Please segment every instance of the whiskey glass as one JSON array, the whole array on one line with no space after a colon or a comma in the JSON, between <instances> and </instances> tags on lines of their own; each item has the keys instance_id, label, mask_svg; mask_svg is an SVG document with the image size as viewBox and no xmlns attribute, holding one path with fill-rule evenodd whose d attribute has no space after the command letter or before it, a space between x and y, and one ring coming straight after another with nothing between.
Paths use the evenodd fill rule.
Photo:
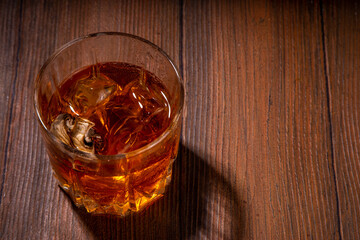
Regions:
<instances>
[{"instance_id":1,"label":"whiskey glass","mask_svg":"<svg viewBox=\"0 0 360 240\"><path fill-rule=\"evenodd\" d=\"M180 135L182 112L184 101L184 87L178 71L172 61L165 52L151 42L136 36L124 33L112 32L105 32L91 34L74 40L66 44L51 55L41 68L36 78L34 92L34 104L36 114L54 175L62 188L67 192L77 207L84 207L89 212L95 214L110 214L124 216L132 212L141 211L163 195L167 186L171 180L173 162L177 157ZM170 124L162 134L144 146L129 152L112 155L102 155L85 152L62 142L50 131L50 124L46 119L46 115L53 96L64 81L75 72L87 66L93 65L100 62L121 62L138 66L152 73L159 78L168 91L171 110Z\"/></svg>"}]
</instances>

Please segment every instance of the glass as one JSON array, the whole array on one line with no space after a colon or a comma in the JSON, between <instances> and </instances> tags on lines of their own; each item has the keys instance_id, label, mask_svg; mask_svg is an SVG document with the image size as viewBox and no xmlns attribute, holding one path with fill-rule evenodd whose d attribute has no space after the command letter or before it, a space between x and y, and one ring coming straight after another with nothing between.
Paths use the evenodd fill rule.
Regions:
<instances>
[{"instance_id":1,"label":"glass","mask_svg":"<svg viewBox=\"0 0 360 240\"><path fill-rule=\"evenodd\" d=\"M41 131L49 157L53 172L60 185L69 195L77 207L84 206L88 212L98 214L112 214L124 216L131 212L138 212L163 195L166 187L171 180L172 165L177 155L180 137L181 119L184 97L183 85L176 68L171 60L159 47L144 39L129 34L108 32L109 33L97 33L73 40L56 51L43 65L37 77L35 87L35 109L40 125ZM151 72L159 79L168 92L168 102L171 108L170 123L163 133L154 140L139 148L129 152L112 155L104 155L91 153L64 143L53 132L47 118L47 112L52 106L51 98L57 94L62 83L76 72L90 66L107 62L119 62L137 66Z\"/></svg>"}]
</instances>

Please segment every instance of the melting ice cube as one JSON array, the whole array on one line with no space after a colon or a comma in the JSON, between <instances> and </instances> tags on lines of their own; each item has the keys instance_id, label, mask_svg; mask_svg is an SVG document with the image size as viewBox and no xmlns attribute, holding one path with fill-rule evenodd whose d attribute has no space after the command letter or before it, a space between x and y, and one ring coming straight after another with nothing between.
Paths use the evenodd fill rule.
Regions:
<instances>
[{"instance_id":1,"label":"melting ice cube","mask_svg":"<svg viewBox=\"0 0 360 240\"><path fill-rule=\"evenodd\" d=\"M56 138L62 142L67 145L71 145L71 139L69 135L69 134L73 128L74 124L74 119L71 115L67 114L61 114L57 116L57 117L53 122L51 125L50 131Z\"/></svg>"},{"instance_id":2,"label":"melting ice cube","mask_svg":"<svg viewBox=\"0 0 360 240\"><path fill-rule=\"evenodd\" d=\"M87 78L78 81L73 89L69 89L68 95L71 99L69 103L71 109L76 115L87 116L97 107L102 104L106 104L114 93L119 87L116 82L101 73L96 73Z\"/></svg>"},{"instance_id":3,"label":"melting ice cube","mask_svg":"<svg viewBox=\"0 0 360 240\"><path fill-rule=\"evenodd\" d=\"M54 135L58 139L62 142L77 149L81 151L90 153L94 153L95 143L101 143L102 141L100 136L96 134L95 130L93 128L95 124L89 120L79 117L73 117L69 114L59 114L52 124L50 130Z\"/></svg>"},{"instance_id":4,"label":"melting ice cube","mask_svg":"<svg viewBox=\"0 0 360 240\"><path fill-rule=\"evenodd\" d=\"M92 138L95 134L95 132L92 127L96 124L86 119L78 117L76 120L75 124L71 132L71 137L74 148L75 147L79 150L86 152L94 152L93 141L92 143Z\"/></svg>"}]
</instances>

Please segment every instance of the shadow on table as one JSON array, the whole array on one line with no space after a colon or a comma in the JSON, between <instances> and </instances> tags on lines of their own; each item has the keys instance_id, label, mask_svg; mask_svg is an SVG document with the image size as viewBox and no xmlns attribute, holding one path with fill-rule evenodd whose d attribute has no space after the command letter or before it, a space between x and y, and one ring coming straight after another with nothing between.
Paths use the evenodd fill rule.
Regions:
<instances>
[{"instance_id":1,"label":"shadow on table","mask_svg":"<svg viewBox=\"0 0 360 240\"><path fill-rule=\"evenodd\" d=\"M173 174L173 179L167 190L165 196L143 211L124 218L103 215L97 216L90 215L83 209L79 209L73 205L74 210L95 239L185 239L192 238L225 239L241 239L244 225L243 215L240 206L240 200L230 183L203 159L184 146L180 146L179 156L175 162Z\"/></svg>"}]
</instances>

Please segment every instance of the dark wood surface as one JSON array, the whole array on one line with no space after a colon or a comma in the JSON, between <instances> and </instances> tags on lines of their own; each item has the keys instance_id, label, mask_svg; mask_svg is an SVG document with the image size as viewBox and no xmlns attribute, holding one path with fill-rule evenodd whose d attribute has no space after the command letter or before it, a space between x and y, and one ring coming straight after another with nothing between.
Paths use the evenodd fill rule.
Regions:
<instances>
[{"instance_id":1,"label":"dark wood surface","mask_svg":"<svg viewBox=\"0 0 360 240\"><path fill-rule=\"evenodd\" d=\"M192 1L188 0L134 1L50 1L8 1L0 2L0 149L0 239L360 239L360 2L352 1ZM121 31L141 36L157 44L169 54L181 71L186 91L186 103L179 156L174 167L173 180L165 196L144 212L124 218L92 216L74 207L65 193L61 191L53 177L34 113L32 99L33 82L40 67L54 50L74 38L97 31Z\"/></svg>"}]
</instances>

